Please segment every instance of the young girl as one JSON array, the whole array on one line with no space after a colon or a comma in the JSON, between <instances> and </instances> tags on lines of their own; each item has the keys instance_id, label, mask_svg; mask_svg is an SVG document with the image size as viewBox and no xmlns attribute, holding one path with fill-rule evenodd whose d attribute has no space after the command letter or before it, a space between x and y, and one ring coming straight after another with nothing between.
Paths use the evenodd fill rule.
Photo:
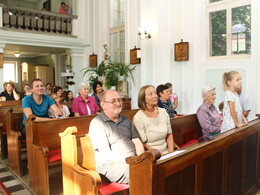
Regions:
<instances>
[{"instance_id":1,"label":"young girl","mask_svg":"<svg viewBox=\"0 0 260 195\"><path fill-rule=\"evenodd\" d=\"M62 105L61 102L62 102L62 98L57 96L57 94L56 93L52 93L50 96L55 102L56 104L62 112L64 114L60 117L58 116L53 113L52 109L49 109L49 117L54 118L65 118L69 117L70 113L70 112L67 106L66 105Z\"/></svg>"},{"instance_id":2,"label":"young girl","mask_svg":"<svg viewBox=\"0 0 260 195\"><path fill-rule=\"evenodd\" d=\"M173 93L172 89L172 85L173 84L169 83L164 84L169 88L170 92L170 101L172 102L174 110L175 110L175 114L177 114L176 110L178 106L178 97L176 93Z\"/></svg>"},{"instance_id":3,"label":"young girl","mask_svg":"<svg viewBox=\"0 0 260 195\"><path fill-rule=\"evenodd\" d=\"M247 124L247 120L246 119L242 114L242 109L239 100L237 92L236 93L237 88L241 87L242 83L240 74L236 71L231 71L229 72L225 72L223 75L222 79L223 87L226 92L225 96L223 114L223 120L221 130L222 132L236 127L240 127L245 125Z\"/></svg>"}]
</instances>

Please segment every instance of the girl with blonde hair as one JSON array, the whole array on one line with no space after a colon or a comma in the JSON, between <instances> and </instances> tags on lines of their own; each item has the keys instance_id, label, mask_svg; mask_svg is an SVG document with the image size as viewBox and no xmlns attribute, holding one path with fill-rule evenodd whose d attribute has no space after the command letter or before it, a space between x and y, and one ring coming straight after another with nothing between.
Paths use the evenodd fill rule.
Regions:
<instances>
[{"instance_id":1,"label":"girl with blonde hair","mask_svg":"<svg viewBox=\"0 0 260 195\"><path fill-rule=\"evenodd\" d=\"M239 72L235 71L228 71L230 72L225 72L222 77L223 88L226 92L225 96L223 114L223 120L222 124L221 131L225 131L236 127L240 127L245 125L248 123L246 119L242 114L242 110L236 90L241 87L242 83L242 80L240 75Z\"/></svg>"}]
</instances>

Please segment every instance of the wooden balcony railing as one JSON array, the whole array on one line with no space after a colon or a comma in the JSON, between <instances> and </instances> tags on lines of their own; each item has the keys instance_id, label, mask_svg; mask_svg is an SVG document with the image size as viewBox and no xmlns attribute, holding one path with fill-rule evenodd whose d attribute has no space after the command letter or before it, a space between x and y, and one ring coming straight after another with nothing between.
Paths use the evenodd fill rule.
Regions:
<instances>
[{"instance_id":1,"label":"wooden balcony railing","mask_svg":"<svg viewBox=\"0 0 260 195\"><path fill-rule=\"evenodd\" d=\"M78 18L77 17L76 15L64 15L62 14L45 11L41 11L30 9L18 7L14 6L0 5L2 8L3 28L6 29L15 29L27 31L41 32L45 32L60 35L67 35L71 36L72 34L72 21Z\"/></svg>"}]
</instances>

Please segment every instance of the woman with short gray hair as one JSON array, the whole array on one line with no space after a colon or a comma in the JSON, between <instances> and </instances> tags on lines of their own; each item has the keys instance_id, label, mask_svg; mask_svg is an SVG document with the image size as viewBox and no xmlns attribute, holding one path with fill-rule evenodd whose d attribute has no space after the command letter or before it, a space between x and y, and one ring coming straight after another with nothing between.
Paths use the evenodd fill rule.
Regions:
<instances>
[{"instance_id":1,"label":"woman with short gray hair","mask_svg":"<svg viewBox=\"0 0 260 195\"><path fill-rule=\"evenodd\" d=\"M94 98L89 96L88 97L89 89L89 88L87 84L83 82L81 83L80 83L78 87L78 91L80 95L73 100L72 107L72 112L73 112L75 117L86 115L97 114L98 109L99 109L97 104Z\"/></svg>"},{"instance_id":2,"label":"woman with short gray hair","mask_svg":"<svg viewBox=\"0 0 260 195\"><path fill-rule=\"evenodd\" d=\"M202 90L202 95L203 101L202 105L198 108L197 112L197 116L201 127L202 128L203 138L207 140L211 136L215 135L221 132L220 131L220 130L222 122L222 118L219 113L217 109L214 104L215 103L216 95L215 87L209 86L205 86ZM210 138L213 139L213 137Z\"/></svg>"}]
</instances>

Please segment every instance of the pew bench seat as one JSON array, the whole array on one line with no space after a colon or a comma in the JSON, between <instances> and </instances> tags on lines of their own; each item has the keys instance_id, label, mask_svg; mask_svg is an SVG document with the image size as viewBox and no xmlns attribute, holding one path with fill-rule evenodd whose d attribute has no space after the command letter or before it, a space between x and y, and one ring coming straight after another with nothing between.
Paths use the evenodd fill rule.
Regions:
<instances>
[{"instance_id":1,"label":"pew bench seat","mask_svg":"<svg viewBox=\"0 0 260 195\"><path fill-rule=\"evenodd\" d=\"M114 183L108 183L102 182L98 187L100 192L102 193L100 194L107 195L108 195L116 192L125 190L129 189L129 185L127 184L121 184L113 182Z\"/></svg>"},{"instance_id":2,"label":"pew bench seat","mask_svg":"<svg viewBox=\"0 0 260 195\"><path fill-rule=\"evenodd\" d=\"M129 194L129 185L112 182L113 183L107 183L103 180L95 169L95 165L96 163L94 155L94 150L90 139L88 134L79 136L76 136L77 132L77 127L69 127L62 133L60 133L61 140L62 156L63 183L63 191L64 195L75 194L79 195L88 194L93 194L97 195L99 194L106 195L115 193L122 194Z\"/></svg>"},{"instance_id":3,"label":"pew bench seat","mask_svg":"<svg viewBox=\"0 0 260 195\"><path fill-rule=\"evenodd\" d=\"M61 150L59 149L57 150L51 150L49 151L48 160L49 163L53 163L56 162L61 161Z\"/></svg>"},{"instance_id":4,"label":"pew bench seat","mask_svg":"<svg viewBox=\"0 0 260 195\"><path fill-rule=\"evenodd\" d=\"M94 194L98 194L107 195L119 192L122 192L119 194L124 195L122 194L128 195L129 184L121 184L113 182L111 183L107 183L101 180L100 176L97 172L92 170L88 170L77 164L76 164L72 167L71 167L74 172L74 181L76 185L80 186L80 188L75 187L75 189L69 189L71 190L75 190L74 193L77 194L84 194L84 192L89 192L87 193L93 194L89 189L84 189L85 187L93 189L94 193ZM65 189L64 194L70 194ZM95 190L95 189L97 185L98 190ZM89 182L90 183L92 184L90 186Z\"/></svg>"},{"instance_id":5,"label":"pew bench seat","mask_svg":"<svg viewBox=\"0 0 260 195\"><path fill-rule=\"evenodd\" d=\"M198 139L193 139L195 140L190 140L190 141L178 147L183 148L193 144L198 143Z\"/></svg>"},{"instance_id":6,"label":"pew bench seat","mask_svg":"<svg viewBox=\"0 0 260 195\"><path fill-rule=\"evenodd\" d=\"M198 120L196 114L189 114L191 115L186 115L175 118L170 119L171 127L172 127L172 131L175 143L181 148L198 142L199 137L203 136L202 135L202 133L200 125Z\"/></svg>"}]
</instances>

